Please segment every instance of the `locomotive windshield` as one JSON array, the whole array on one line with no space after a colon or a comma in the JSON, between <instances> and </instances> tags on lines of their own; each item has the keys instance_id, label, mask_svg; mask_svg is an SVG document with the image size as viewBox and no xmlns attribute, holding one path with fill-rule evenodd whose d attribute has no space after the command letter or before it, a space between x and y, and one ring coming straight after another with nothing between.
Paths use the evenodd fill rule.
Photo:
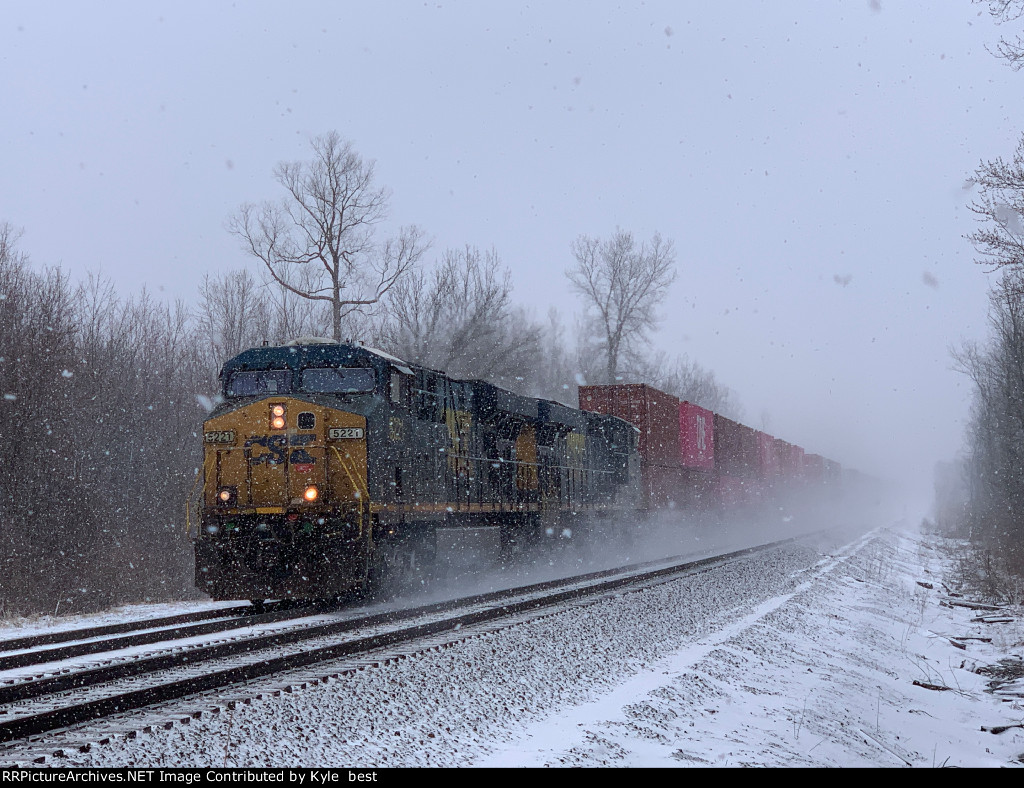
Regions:
<instances>
[{"instance_id":1,"label":"locomotive windshield","mask_svg":"<svg viewBox=\"0 0 1024 788\"><path fill-rule=\"evenodd\" d=\"M292 390L292 373L288 370L267 370L263 371L239 371L232 374L227 389L228 396L246 396L288 393Z\"/></svg>"},{"instance_id":2,"label":"locomotive windshield","mask_svg":"<svg viewBox=\"0 0 1024 788\"><path fill-rule=\"evenodd\" d=\"M373 369L364 368L309 368L302 371L299 386L300 391L315 393L361 393L373 391L375 382Z\"/></svg>"}]
</instances>

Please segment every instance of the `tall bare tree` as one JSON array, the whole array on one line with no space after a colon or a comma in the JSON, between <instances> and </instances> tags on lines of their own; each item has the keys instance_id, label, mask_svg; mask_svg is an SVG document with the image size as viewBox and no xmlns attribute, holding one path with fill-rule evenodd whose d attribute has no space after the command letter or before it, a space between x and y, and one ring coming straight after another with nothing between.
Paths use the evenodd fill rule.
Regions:
<instances>
[{"instance_id":1,"label":"tall bare tree","mask_svg":"<svg viewBox=\"0 0 1024 788\"><path fill-rule=\"evenodd\" d=\"M387 292L418 263L426 248L423 232L414 226L401 227L396 236L380 242L376 237L376 226L386 218L390 190L374 183L374 162L365 160L334 131L312 139L313 159L302 162L282 162L274 168L274 177L287 193L281 202L246 203L229 220L227 229L241 239L245 249L264 264L271 277L285 290L307 300L324 302L330 306L333 338L341 342L345 316L378 304Z\"/></svg>"},{"instance_id":2,"label":"tall bare tree","mask_svg":"<svg viewBox=\"0 0 1024 788\"><path fill-rule=\"evenodd\" d=\"M574 290L580 294L599 327L601 349L605 357L606 382L615 383L623 350L646 341L648 332L656 326L658 321L656 310L666 297L670 286L675 279L675 251L671 240L665 240L656 232L650 241L637 245L631 233L619 229L606 241L581 235L571 245L576 264L565 272Z\"/></svg>"},{"instance_id":3,"label":"tall bare tree","mask_svg":"<svg viewBox=\"0 0 1024 788\"><path fill-rule=\"evenodd\" d=\"M196 327L199 334L208 344L211 370L217 368L226 359L271 337L267 333L270 322L270 311L266 294L262 285L245 269L228 272L217 276L205 276L199 288L199 303L195 310Z\"/></svg>"}]
</instances>

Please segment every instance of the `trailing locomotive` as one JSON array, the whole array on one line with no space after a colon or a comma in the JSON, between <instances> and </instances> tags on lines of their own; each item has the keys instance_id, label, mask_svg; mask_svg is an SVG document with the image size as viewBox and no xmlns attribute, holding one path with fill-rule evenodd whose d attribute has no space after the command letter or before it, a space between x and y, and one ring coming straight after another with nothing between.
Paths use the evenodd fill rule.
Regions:
<instances>
[{"instance_id":1,"label":"trailing locomotive","mask_svg":"<svg viewBox=\"0 0 1024 788\"><path fill-rule=\"evenodd\" d=\"M252 348L225 362L221 374L223 401L205 421L201 528L195 542L197 586L215 599L325 599L371 586L379 576L411 576L427 564L484 565L602 517L638 509L642 495L637 428L622 419L514 394L482 381L457 380L368 347L317 340L297 340L284 346Z\"/></svg>"}]
</instances>

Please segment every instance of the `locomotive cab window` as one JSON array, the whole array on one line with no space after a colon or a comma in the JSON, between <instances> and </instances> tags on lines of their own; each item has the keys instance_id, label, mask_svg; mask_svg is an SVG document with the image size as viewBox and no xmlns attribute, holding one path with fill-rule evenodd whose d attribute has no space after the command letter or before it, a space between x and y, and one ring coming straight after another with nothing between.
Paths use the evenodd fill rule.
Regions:
<instances>
[{"instance_id":1,"label":"locomotive cab window","mask_svg":"<svg viewBox=\"0 0 1024 788\"><path fill-rule=\"evenodd\" d=\"M226 392L228 396L254 396L290 393L292 389L292 373L287 370L265 370L263 371L239 371L232 374L229 380Z\"/></svg>"},{"instance_id":2,"label":"locomotive cab window","mask_svg":"<svg viewBox=\"0 0 1024 788\"><path fill-rule=\"evenodd\" d=\"M309 368L302 371L299 387L303 392L344 394L349 393L363 393L372 392L374 388L374 373L372 369L362 368Z\"/></svg>"}]
</instances>

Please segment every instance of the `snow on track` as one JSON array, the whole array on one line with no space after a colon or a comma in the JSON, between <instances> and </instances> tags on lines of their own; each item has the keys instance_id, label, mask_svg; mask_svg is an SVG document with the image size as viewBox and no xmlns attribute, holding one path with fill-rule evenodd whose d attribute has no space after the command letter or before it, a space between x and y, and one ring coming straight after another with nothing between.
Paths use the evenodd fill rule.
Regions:
<instances>
[{"instance_id":1,"label":"snow on track","mask_svg":"<svg viewBox=\"0 0 1024 788\"><path fill-rule=\"evenodd\" d=\"M940 606L941 594L916 582L939 577L937 553L915 536L882 531L831 557L797 545L716 570L564 612L299 691L269 697L165 729L157 727L48 762L56 766L672 766L701 765L840 766L1018 765L1017 755L1024 751L1024 731L1017 728L995 735L980 728L1022 721L1021 699L985 693L987 679L969 668L990 663L1020 640L1018 626L971 623L976 611ZM968 640L967 652L952 645L948 636L995 635L992 645ZM914 684L915 680L951 688L937 692Z\"/></svg>"}]
</instances>

